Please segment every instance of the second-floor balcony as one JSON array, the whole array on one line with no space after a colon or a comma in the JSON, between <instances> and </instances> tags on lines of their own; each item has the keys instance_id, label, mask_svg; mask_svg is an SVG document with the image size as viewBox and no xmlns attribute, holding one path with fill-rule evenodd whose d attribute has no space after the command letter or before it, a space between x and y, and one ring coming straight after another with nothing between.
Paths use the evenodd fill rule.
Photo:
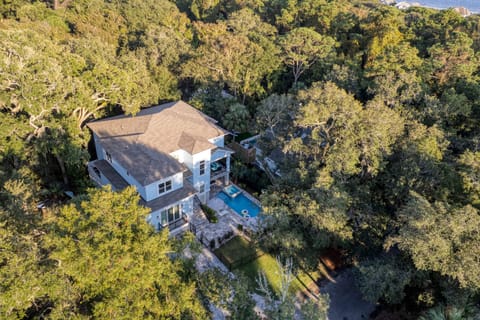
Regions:
<instances>
[{"instance_id":1,"label":"second-floor balcony","mask_svg":"<svg viewBox=\"0 0 480 320\"><path fill-rule=\"evenodd\" d=\"M219 160L221 161L213 162L211 163L210 168L210 179L213 180L217 179L224 176L228 174L226 163L226 161L224 160Z\"/></svg>"},{"instance_id":2,"label":"second-floor balcony","mask_svg":"<svg viewBox=\"0 0 480 320\"><path fill-rule=\"evenodd\" d=\"M176 229L186 225L190 222L189 221L187 214L184 212L183 211L181 217L177 220L171 222L163 226L159 225L159 230L161 230L165 228L168 228L170 232L171 231L177 230Z\"/></svg>"},{"instance_id":3,"label":"second-floor balcony","mask_svg":"<svg viewBox=\"0 0 480 320\"><path fill-rule=\"evenodd\" d=\"M225 147L217 147L217 148L213 150L211 157L211 162L213 162L229 157L233 152L234 151L230 149Z\"/></svg>"}]
</instances>

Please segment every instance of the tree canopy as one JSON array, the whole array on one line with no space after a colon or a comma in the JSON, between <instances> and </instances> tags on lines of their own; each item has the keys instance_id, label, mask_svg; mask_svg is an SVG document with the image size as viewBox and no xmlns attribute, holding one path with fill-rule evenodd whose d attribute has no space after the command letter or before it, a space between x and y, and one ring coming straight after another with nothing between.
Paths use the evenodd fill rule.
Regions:
<instances>
[{"instance_id":1,"label":"tree canopy","mask_svg":"<svg viewBox=\"0 0 480 320\"><path fill-rule=\"evenodd\" d=\"M479 76L480 16L463 17L455 11L414 7L404 10L365 0L227 0L223 1L177 0L110 1L102 0L4 0L0 2L0 310L1 318L209 318L204 298L215 300L215 288L207 288L212 275L198 276L181 254L183 246L163 233L154 233L145 221L147 211L137 205L138 197L132 189L117 194L105 189L91 191L86 166L94 154L86 122L123 113L131 114L161 102L184 99L236 134L250 136L256 134L263 153L261 162L274 161L277 169L268 171L268 187L258 176L259 169L235 160L232 170L235 180L247 177L256 182L248 187L261 191L263 230L254 236L264 250L292 261L292 268L315 269L325 249L337 249L355 271L358 286L367 299L380 302L383 311L413 310L413 317L446 314L455 309L469 317L480 296L479 230L480 188L480 80ZM224 302L234 318L253 317L251 300L239 301L254 289L231 282L240 295ZM36 207L42 200L53 204L42 216ZM64 191L72 191L78 196L71 201L64 198ZM280 316L292 314L290 303Z\"/></svg>"}]
</instances>

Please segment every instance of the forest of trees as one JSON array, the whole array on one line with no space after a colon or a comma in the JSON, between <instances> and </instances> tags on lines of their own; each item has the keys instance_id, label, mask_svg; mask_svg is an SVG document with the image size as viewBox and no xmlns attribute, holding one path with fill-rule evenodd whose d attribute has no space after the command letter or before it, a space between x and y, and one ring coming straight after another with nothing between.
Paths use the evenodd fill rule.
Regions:
<instances>
[{"instance_id":1,"label":"forest of trees","mask_svg":"<svg viewBox=\"0 0 480 320\"><path fill-rule=\"evenodd\" d=\"M403 12L375 1L321 0L0 0L0 319L66 318L157 319L209 319L208 302L219 298L208 285L217 274L197 275L190 260L177 253L196 246L190 235L181 240L169 239L166 232L155 233L145 220L146 209L138 206L138 194L130 188L121 193L92 188L86 169L92 137L85 125L87 121L124 112L134 114L141 108L181 98L216 119L229 131L262 133L261 144L265 152L282 149L281 178L272 174L270 184L261 194L265 220L257 240L269 253L292 259L294 266L313 271L321 254L329 247L341 251L355 271L357 285L366 299L379 304L386 314L402 314L403 319L479 319L480 307L480 16L463 17L454 11L413 7ZM252 304L241 281L230 280L232 288L245 299L233 299L228 306L233 319L253 319ZM36 205L46 198L53 203L45 215L40 214ZM68 189L78 196L68 202L63 195ZM289 319L278 311L274 319Z\"/></svg>"}]
</instances>

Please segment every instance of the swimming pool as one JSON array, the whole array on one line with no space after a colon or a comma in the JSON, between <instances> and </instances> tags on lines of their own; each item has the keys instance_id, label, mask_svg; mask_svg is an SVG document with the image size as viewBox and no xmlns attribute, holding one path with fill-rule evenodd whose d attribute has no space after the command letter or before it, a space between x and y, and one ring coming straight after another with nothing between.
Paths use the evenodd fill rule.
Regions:
<instances>
[{"instance_id":1,"label":"swimming pool","mask_svg":"<svg viewBox=\"0 0 480 320\"><path fill-rule=\"evenodd\" d=\"M247 209L249 217L255 217L261 212L261 208L248 198L242 193L241 193L234 198L229 197L228 195L223 192L219 192L217 196L221 199L231 208L238 214L243 217L242 211Z\"/></svg>"},{"instance_id":2,"label":"swimming pool","mask_svg":"<svg viewBox=\"0 0 480 320\"><path fill-rule=\"evenodd\" d=\"M233 185L229 185L223 189L223 192L227 194L229 197L234 198L240 194L241 194L241 190L240 190L236 187Z\"/></svg>"}]
</instances>

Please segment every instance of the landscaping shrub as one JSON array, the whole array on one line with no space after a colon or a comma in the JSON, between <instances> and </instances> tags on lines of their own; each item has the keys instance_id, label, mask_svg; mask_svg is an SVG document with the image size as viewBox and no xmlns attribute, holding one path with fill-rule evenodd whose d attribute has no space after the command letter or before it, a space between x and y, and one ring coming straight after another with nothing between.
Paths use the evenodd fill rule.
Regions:
<instances>
[{"instance_id":1,"label":"landscaping shrub","mask_svg":"<svg viewBox=\"0 0 480 320\"><path fill-rule=\"evenodd\" d=\"M202 204L201 203L201 208L205 214L207 218L210 223L216 223L218 222L218 218L216 214L216 211L206 205Z\"/></svg>"},{"instance_id":2,"label":"landscaping shrub","mask_svg":"<svg viewBox=\"0 0 480 320\"><path fill-rule=\"evenodd\" d=\"M231 232L228 232L224 234L223 237L223 241L224 241L228 239L232 236Z\"/></svg>"}]
</instances>

